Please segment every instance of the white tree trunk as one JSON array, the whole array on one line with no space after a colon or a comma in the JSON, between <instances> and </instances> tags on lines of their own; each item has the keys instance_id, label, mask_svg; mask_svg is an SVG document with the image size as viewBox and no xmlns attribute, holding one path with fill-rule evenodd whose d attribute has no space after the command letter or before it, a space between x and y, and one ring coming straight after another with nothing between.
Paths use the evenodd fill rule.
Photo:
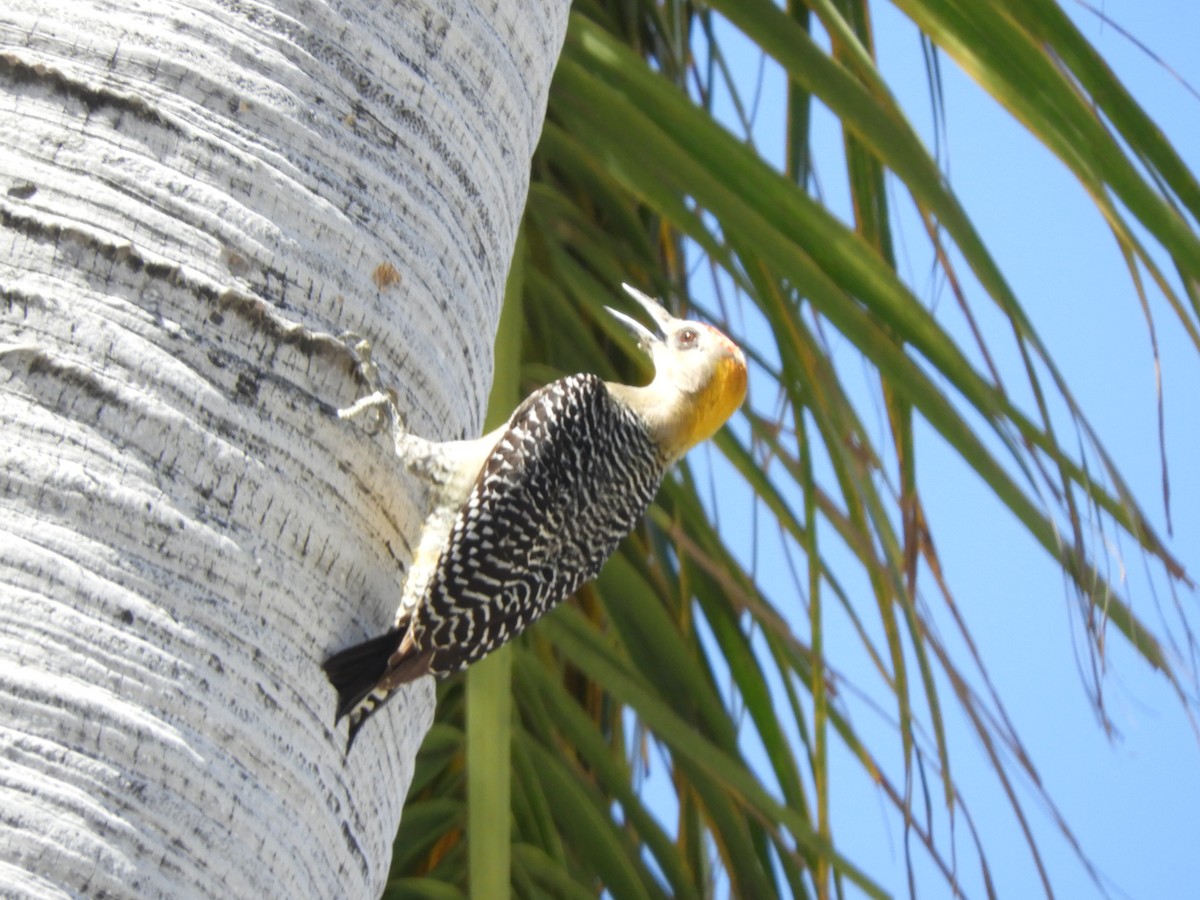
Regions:
<instances>
[{"instance_id":1,"label":"white tree trunk","mask_svg":"<svg viewBox=\"0 0 1200 900\"><path fill-rule=\"evenodd\" d=\"M425 679L373 720L345 760L345 725L333 728L334 694L318 666L326 654L388 626L421 517L421 491L401 477L385 439L330 415L367 390L344 343L328 336L351 330L365 337L413 432L446 439L479 433L491 374L491 344L552 70L566 30L567 0L6 0L0 12L0 698L0 896L369 897L381 893L416 750L432 718L433 686Z\"/></svg>"}]
</instances>

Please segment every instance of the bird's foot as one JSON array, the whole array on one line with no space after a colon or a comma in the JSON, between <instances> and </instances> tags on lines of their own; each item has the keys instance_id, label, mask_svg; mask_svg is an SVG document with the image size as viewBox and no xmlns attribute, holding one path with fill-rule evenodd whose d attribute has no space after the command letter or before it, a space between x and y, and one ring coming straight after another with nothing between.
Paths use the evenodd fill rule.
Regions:
<instances>
[{"instance_id":1,"label":"bird's foot","mask_svg":"<svg viewBox=\"0 0 1200 900\"><path fill-rule=\"evenodd\" d=\"M353 332L343 332L338 339L348 348L355 361L357 373L370 392L347 407L338 409L337 416L341 419L355 419L367 413L370 417L367 429L371 434L385 428L394 431L403 429L403 423L396 404L397 395L394 389L383 388L377 364L372 360L372 346L369 340Z\"/></svg>"},{"instance_id":2,"label":"bird's foot","mask_svg":"<svg viewBox=\"0 0 1200 900\"><path fill-rule=\"evenodd\" d=\"M395 402L394 391L376 391L361 398L348 407L337 409L337 416L341 419L354 419L369 413L370 419L366 429L373 434L383 428L391 428L399 422L400 418Z\"/></svg>"}]
</instances>

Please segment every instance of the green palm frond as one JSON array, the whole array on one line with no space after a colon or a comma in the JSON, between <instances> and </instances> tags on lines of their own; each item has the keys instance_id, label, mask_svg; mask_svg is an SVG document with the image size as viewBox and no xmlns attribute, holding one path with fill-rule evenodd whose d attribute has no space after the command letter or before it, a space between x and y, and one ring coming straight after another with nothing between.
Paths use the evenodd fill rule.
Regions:
<instances>
[{"instance_id":1,"label":"green palm frond","mask_svg":"<svg viewBox=\"0 0 1200 900\"><path fill-rule=\"evenodd\" d=\"M716 0L710 4L580 1L573 14L539 149L518 253L521 368L503 379L522 393L565 372L586 370L629 381L647 374L627 367L622 334L600 311L623 280L692 306L691 288L708 281L701 313L743 343L752 362L751 401L724 432L665 485L647 520L592 585L513 646L510 676L470 681L473 704L512 691L511 733L495 723L468 736L464 680L442 684L438 720L421 758L396 847L394 895L485 894L489 870L522 896L674 897L884 895L902 886L881 885L840 850L829 787L831 745L854 761L904 822L905 836L953 889L968 866L993 890L985 851L958 786L946 715L967 720L1027 838L1034 866L1050 884L1024 810L1032 796L1071 839L1007 718L956 606L925 516L917 464L917 432L938 434L1056 562L1081 601L1091 654L1103 655L1108 626L1193 704L1164 647L1193 637L1144 620L1097 563L1096 533L1123 534L1171 585L1191 585L1086 420L1065 379L949 182L875 67L870 7L862 0L817 0L785 10L766 0ZM920 28L935 102L941 53L957 64L1066 165L1106 220L1139 293L1153 287L1199 350L1200 185L1172 147L1058 6L1048 0L974 4L902 0L895 4ZM774 165L753 144L754 98L743 96L723 42L732 26L788 77L787 103L768 112L786 122L784 159ZM956 336L896 271L896 197L914 208L941 274L970 326L971 344ZM853 219L844 222L811 194L811 104L819 102L841 122ZM849 715L847 699L861 691L827 636L835 618L856 636L872 678L889 696L892 738L883 747ZM724 541L713 479L723 499L740 492L791 580L770 585ZM465 759L499 741L511 747L511 764L486 776L505 780L485 813L466 789ZM464 852L498 816L508 820L489 863ZM992 352L1000 341L1015 347L1017 371L999 371ZM730 96L737 135L713 116L716 95ZM1008 331L984 333L974 322L981 302Z\"/></svg>"}]
</instances>

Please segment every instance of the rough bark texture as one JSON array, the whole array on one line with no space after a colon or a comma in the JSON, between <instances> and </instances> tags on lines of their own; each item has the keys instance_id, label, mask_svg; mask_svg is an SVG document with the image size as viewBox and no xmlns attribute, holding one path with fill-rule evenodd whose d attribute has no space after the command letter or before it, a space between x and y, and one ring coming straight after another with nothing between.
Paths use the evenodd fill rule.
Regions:
<instances>
[{"instance_id":1,"label":"rough bark texture","mask_svg":"<svg viewBox=\"0 0 1200 900\"><path fill-rule=\"evenodd\" d=\"M566 0L478 2L192 0L178 3L7 0L0 15L0 804L0 896L367 897L381 893L416 749L432 718L433 694L427 679L393 702L344 758L345 727L333 728L334 695L318 666L327 654L388 624L422 513L420 490L400 477L386 441L330 414L366 390L340 332L364 335L413 432L443 438L479 433L491 374L491 342L553 66L566 28Z\"/></svg>"}]
</instances>

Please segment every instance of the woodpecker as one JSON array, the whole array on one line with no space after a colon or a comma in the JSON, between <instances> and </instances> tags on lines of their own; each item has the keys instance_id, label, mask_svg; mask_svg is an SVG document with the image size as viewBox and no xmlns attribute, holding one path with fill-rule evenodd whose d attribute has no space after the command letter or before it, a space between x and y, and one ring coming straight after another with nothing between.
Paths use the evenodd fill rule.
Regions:
<instances>
[{"instance_id":1,"label":"woodpecker","mask_svg":"<svg viewBox=\"0 0 1200 900\"><path fill-rule=\"evenodd\" d=\"M633 530L652 501L669 467L691 448L712 436L744 401L748 374L743 353L726 335L706 324L675 318L651 298L628 285L622 285L659 326L661 338L621 311L605 308L636 336L639 347L651 355L656 375L646 387L611 383L589 373L560 378L530 395L503 426L477 440L435 443L396 430L393 436L403 464L433 487L433 504L405 582L395 623L387 633L333 654L322 666L339 695L335 721L349 717L348 752L365 721L402 685L429 673L440 678L461 670L506 643L596 575L622 539ZM354 414L373 401L369 398L345 412Z\"/></svg>"}]
</instances>

